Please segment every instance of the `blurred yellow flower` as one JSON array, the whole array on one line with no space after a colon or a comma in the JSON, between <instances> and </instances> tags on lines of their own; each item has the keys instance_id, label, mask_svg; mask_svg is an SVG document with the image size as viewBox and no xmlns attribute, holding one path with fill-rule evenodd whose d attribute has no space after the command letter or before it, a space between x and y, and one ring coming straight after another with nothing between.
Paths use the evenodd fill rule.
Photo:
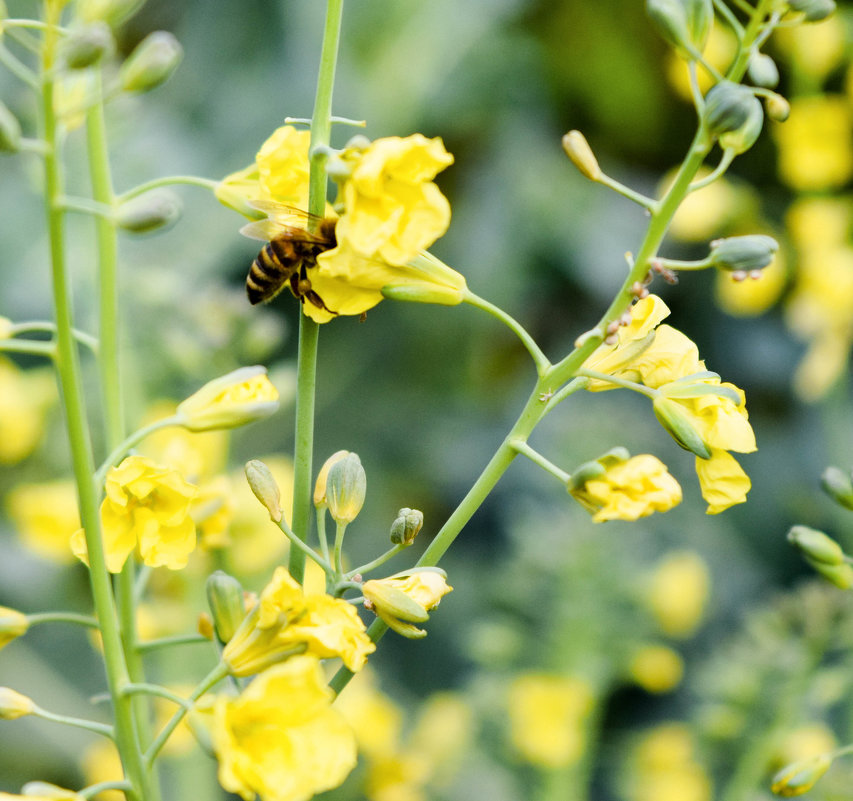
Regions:
<instances>
[{"instance_id":1,"label":"blurred yellow flower","mask_svg":"<svg viewBox=\"0 0 853 801\"><path fill-rule=\"evenodd\" d=\"M375 646L365 633L365 627L354 607L345 601L326 595L305 595L301 585L292 578L284 567L278 567L274 573L272 580L262 592L258 602L251 610L223 651L222 657L234 675L245 676L260 672L269 666L300 653L306 653L318 658L340 657L348 668L355 672L363 667L369 654L375 650Z\"/></svg>"},{"instance_id":2,"label":"blurred yellow flower","mask_svg":"<svg viewBox=\"0 0 853 801\"><path fill-rule=\"evenodd\" d=\"M368 667L354 676L335 701L334 707L341 712L354 731L359 751L371 760L395 753L400 747L403 713L390 697L379 690L376 678Z\"/></svg>"},{"instance_id":3,"label":"blurred yellow flower","mask_svg":"<svg viewBox=\"0 0 853 801\"><path fill-rule=\"evenodd\" d=\"M674 237L683 241L705 243L717 236L732 223L754 215L755 200L749 188L736 185L722 177L708 185L688 194L677 210L671 222L670 232ZM706 167L697 172L696 179L700 180L710 174L711 170ZM663 182L668 185L674 177L674 173Z\"/></svg>"},{"instance_id":4,"label":"blurred yellow flower","mask_svg":"<svg viewBox=\"0 0 853 801\"><path fill-rule=\"evenodd\" d=\"M229 479L225 476L220 476L201 485L191 507L191 515L196 525L201 547L208 550L228 547L232 542L227 532L234 513L234 498Z\"/></svg>"},{"instance_id":5,"label":"blurred yellow flower","mask_svg":"<svg viewBox=\"0 0 853 801\"><path fill-rule=\"evenodd\" d=\"M328 687L319 661L313 657L302 655L268 669L254 679L237 698L222 695L217 698L212 731L213 746L219 761L219 781L226 790L239 794L248 801L259 795L266 801L305 801L315 794L339 786L355 766L357 758L355 736L343 717L332 705L333 693Z\"/></svg>"},{"instance_id":6,"label":"blurred yellow flower","mask_svg":"<svg viewBox=\"0 0 853 801\"><path fill-rule=\"evenodd\" d=\"M105 498L101 507L102 532L108 571L120 572L127 557L138 546L142 561L151 567L164 566L174 570L184 568L196 542L195 526L190 515L190 506L198 488L185 481L177 471L157 464L142 456L129 456L117 467L111 468L107 474L105 485ZM87 560L85 536L81 529L72 536L71 544L74 554L83 561Z\"/></svg>"},{"instance_id":7,"label":"blurred yellow flower","mask_svg":"<svg viewBox=\"0 0 853 801\"><path fill-rule=\"evenodd\" d=\"M665 512L677 505L682 499L681 487L662 462L652 455L642 454L623 461L615 461L607 466L603 474L586 480L581 486L570 490L571 494L593 513L592 520L597 523L612 520L635 520L657 512Z\"/></svg>"},{"instance_id":8,"label":"blurred yellow flower","mask_svg":"<svg viewBox=\"0 0 853 801\"><path fill-rule=\"evenodd\" d=\"M803 24L791 27L780 27L774 33L774 40L778 49L790 62L794 70L798 73L820 81L842 63L845 55L845 33L843 20L840 14L833 14L819 23Z\"/></svg>"},{"instance_id":9,"label":"blurred yellow flower","mask_svg":"<svg viewBox=\"0 0 853 801\"><path fill-rule=\"evenodd\" d=\"M430 777L430 763L420 755L409 750L381 756L371 761L368 767L364 790L367 801L427 801L425 786Z\"/></svg>"},{"instance_id":10,"label":"blurred yellow flower","mask_svg":"<svg viewBox=\"0 0 853 801\"><path fill-rule=\"evenodd\" d=\"M527 673L516 676L509 689L508 704L510 735L512 746L525 761L544 768L563 768L578 762L583 756L586 745L586 723L594 707L595 699L592 687L582 678L546 673Z\"/></svg>"},{"instance_id":11,"label":"blurred yellow flower","mask_svg":"<svg viewBox=\"0 0 853 801\"><path fill-rule=\"evenodd\" d=\"M29 627L29 621L26 615L14 609L3 606L0 606L0 649L13 640L26 633Z\"/></svg>"},{"instance_id":12,"label":"blurred yellow flower","mask_svg":"<svg viewBox=\"0 0 853 801\"><path fill-rule=\"evenodd\" d=\"M664 633L673 637L688 637L696 630L704 615L710 591L710 576L706 563L697 553L690 551L676 551L665 556L649 577L644 597L645 604Z\"/></svg>"},{"instance_id":13,"label":"blurred yellow flower","mask_svg":"<svg viewBox=\"0 0 853 801\"><path fill-rule=\"evenodd\" d=\"M15 464L30 455L39 443L44 432L45 413L56 398L56 382L48 370L21 370L11 361L0 355L0 464Z\"/></svg>"},{"instance_id":14,"label":"blurred yellow flower","mask_svg":"<svg viewBox=\"0 0 853 801\"><path fill-rule=\"evenodd\" d=\"M35 484L20 484L9 491L6 500L8 513L23 544L41 556L62 564L73 561L74 557L69 547L71 535L80 527L76 488L71 479Z\"/></svg>"},{"instance_id":15,"label":"blurred yellow flower","mask_svg":"<svg viewBox=\"0 0 853 801\"><path fill-rule=\"evenodd\" d=\"M439 692L430 696L420 708L415 724L408 739L407 749L427 761L430 766L430 782L440 782L455 772L473 737L474 729L474 717L472 708L460 694L449 692Z\"/></svg>"},{"instance_id":16,"label":"blurred yellow flower","mask_svg":"<svg viewBox=\"0 0 853 801\"><path fill-rule=\"evenodd\" d=\"M631 775L627 795L630 801L711 801L712 793L710 780L706 772L695 759L695 745L689 729L684 724L672 723L658 726L645 734L636 747L633 755Z\"/></svg>"},{"instance_id":17,"label":"blurred yellow flower","mask_svg":"<svg viewBox=\"0 0 853 801\"><path fill-rule=\"evenodd\" d=\"M776 303L786 286L788 277L783 254L780 250L769 265L760 272L760 278L738 281L732 278L731 274L720 270L715 277L715 293L718 304L728 313L734 316L745 317L760 315Z\"/></svg>"},{"instance_id":18,"label":"blurred yellow flower","mask_svg":"<svg viewBox=\"0 0 853 801\"><path fill-rule=\"evenodd\" d=\"M210 381L178 405L176 413L181 425L190 431L199 432L236 427L267 417L278 409L279 403L278 392L267 376L266 368L258 365L239 369Z\"/></svg>"},{"instance_id":19,"label":"blurred yellow flower","mask_svg":"<svg viewBox=\"0 0 853 801\"><path fill-rule=\"evenodd\" d=\"M370 580L364 583L362 589L365 599L370 602L370 607L393 631L410 638L419 638L426 635L425 631L410 624L428 620L430 611L439 605L441 598L453 589L446 581L445 573L437 569L419 569L408 573L377 580Z\"/></svg>"},{"instance_id":20,"label":"blurred yellow flower","mask_svg":"<svg viewBox=\"0 0 853 801\"><path fill-rule=\"evenodd\" d=\"M843 96L820 95L792 98L791 103L791 114L786 122L772 127L778 145L779 171L781 179L798 191L811 191L836 188L845 184L853 174L853 143L850 138L853 127L853 114L847 101Z\"/></svg>"},{"instance_id":21,"label":"blurred yellow flower","mask_svg":"<svg viewBox=\"0 0 853 801\"><path fill-rule=\"evenodd\" d=\"M738 42L733 32L726 26L714 25L711 30L703 52L703 60L715 67L721 72L725 72L737 54ZM666 67L667 78L670 84L683 99L688 101L692 100L688 71L685 61L673 50L669 55ZM700 63L698 67L698 78L701 91L705 93L716 81Z\"/></svg>"},{"instance_id":22,"label":"blurred yellow flower","mask_svg":"<svg viewBox=\"0 0 853 801\"><path fill-rule=\"evenodd\" d=\"M112 741L99 738L84 749L82 760L82 769L88 786L105 782L112 782L124 780L124 774L117 748ZM125 796L123 792L116 790L103 790L94 796L99 801L125 801Z\"/></svg>"},{"instance_id":23,"label":"blurred yellow flower","mask_svg":"<svg viewBox=\"0 0 853 801\"><path fill-rule=\"evenodd\" d=\"M628 666L628 672L631 679L639 686L651 693L665 693L674 689L680 683L684 673L684 664L680 655L670 647L662 645L646 645L641 647L631 656Z\"/></svg>"}]
</instances>

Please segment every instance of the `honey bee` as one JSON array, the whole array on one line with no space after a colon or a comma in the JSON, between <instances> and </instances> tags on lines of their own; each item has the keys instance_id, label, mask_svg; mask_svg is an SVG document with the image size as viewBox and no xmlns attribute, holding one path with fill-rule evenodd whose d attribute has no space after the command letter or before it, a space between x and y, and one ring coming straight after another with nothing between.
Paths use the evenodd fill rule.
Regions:
<instances>
[{"instance_id":1,"label":"honey bee","mask_svg":"<svg viewBox=\"0 0 853 801\"><path fill-rule=\"evenodd\" d=\"M253 207L267 214L267 219L249 223L240 230L243 235L266 242L250 267L246 281L248 299L252 305L269 302L288 286L292 294L303 303L307 300L314 305L335 315L312 288L306 269L316 266L317 257L322 253L337 246L335 227L337 221L333 218L317 217L297 208L271 201L258 201L250 203ZM307 228L310 222L316 222L316 230L310 233Z\"/></svg>"}]
</instances>

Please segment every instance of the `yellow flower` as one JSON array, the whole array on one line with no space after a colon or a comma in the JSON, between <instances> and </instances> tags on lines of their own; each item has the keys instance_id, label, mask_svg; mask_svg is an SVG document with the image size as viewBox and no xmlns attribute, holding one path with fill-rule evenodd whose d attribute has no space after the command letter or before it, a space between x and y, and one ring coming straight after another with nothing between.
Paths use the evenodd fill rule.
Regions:
<instances>
[{"instance_id":1,"label":"yellow flower","mask_svg":"<svg viewBox=\"0 0 853 801\"><path fill-rule=\"evenodd\" d=\"M29 627L29 621L26 615L16 610L4 606L0 606L0 649L16 638L26 633Z\"/></svg>"},{"instance_id":2,"label":"yellow flower","mask_svg":"<svg viewBox=\"0 0 853 801\"><path fill-rule=\"evenodd\" d=\"M234 514L234 500L229 479L225 476L218 477L201 485L191 507L191 515L196 525L202 547L209 550L224 548L231 544L228 529Z\"/></svg>"},{"instance_id":3,"label":"yellow flower","mask_svg":"<svg viewBox=\"0 0 853 801\"><path fill-rule=\"evenodd\" d=\"M392 699L378 689L375 676L368 667L357 674L336 699L335 706L353 728L360 752L370 759L374 759L395 753L399 746L402 727L402 712Z\"/></svg>"},{"instance_id":4,"label":"yellow flower","mask_svg":"<svg viewBox=\"0 0 853 801\"><path fill-rule=\"evenodd\" d=\"M319 254L316 266L307 270L312 289L323 299L326 309L307 303L303 305L304 312L317 322L327 322L335 316L328 310L340 315L352 315L361 314L379 303L392 288L397 299L434 303L442 305L457 305L463 301L467 287L464 277L427 252L415 255L410 261L400 265L392 265L373 257L365 257L347 244L339 244L337 248Z\"/></svg>"},{"instance_id":5,"label":"yellow flower","mask_svg":"<svg viewBox=\"0 0 853 801\"><path fill-rule=\"evenodd\" d=\"M592 688L585 680L575 677L541 673L529 673L518 676L510 685L508 702L510 737L513 747L526 762L545 768L562 768L576 763L582 758L586 745L586 723L594 707L595 700Z\"/></svg>"},{"instance_id":6,"label":"yellow flower","mask_svg":"<svg viewBox=\"0 0 853 801\"><path fill-rule=\"evenodd\" d=\"M308 209L310 131L297 129L288 124L277 129L264 143L256 156L255 162L257 167L259 184L262 190L261 198L267 198L302 209Z\"/></svg>"},{"instance_id":7,"label":"yellow flower","mask_svg":"<svg viewBox=\"0 0 853 801\"><path fill-rule=\"evenodd\" d=\"M254 366L239 369L211 381L178 405L176 413L181 425L191 431L196 432L240 426L268 416L277 410L279 403L279 393L269 380L264 367Z\"/></svg>"},{"instance_id":8,"label":"yellow flower","mask_svg":"<svg viewBox=\"0 0 853 801\"><path fill-rule=\"evenodd\" d=\"M365 781L365 794L367 801L427 801L425 786L430 778L430 765L422 756L407 750L378 757L369 764Z\"/></svg>"},{"instance_id":9,"label":"yellow flower","mask_svg":"<svg viewBox=\"0 0 853 801\"><path fill-rule=\"evenodd\" d=\"M658 388L667 383L705 370L705 362L698 357L698 347L684 334L671 326L664 324L658 326L655 330L653 339L646 349L638 356L630 361L620 372L620 376L652 388Z\"/></svg>"},{"instance_id":10,"label":"yellow flower","mask_svg":"<svg viewBox=\"0 0 853 801\"><path fill-rule=\"evenodd\" d=\"M671 637L687 637L695 631L703 617L709 596L710 578L706 562L697 554L690 551L676 551L666 556L650 576L644 598L647 606L663 632Z\"/></svg>"},{"instance_id":11,"label":"yellow flower","mask_svg":"<svg viewBox=\"0 0 853 801\"><path fill-rule=\"evenodd\" d=\"M761 314L775 304L781 295L787 283L788 277L783 254L780 250L775 256L773 262L761 271L759 278L741 281L734 281L729 273L718 271L715 280L715 293L718 304L729 314L740 317L755 316Z\"/></svg>"},{"instance_id":12,"label":"yellow flower","mask_svg":"<svg viewBox=\"0 0 853 801\"><path fill-rule=\"evenodd\" d=\"M678 483L667 470L666 466L652 455L644 454L623 461L613 460L605 466L602 474L591 477L575 488L570 488L570 493L593 514L593 522L602 522L610 520L635 520L658 511L665 512L677 505L682 500L682 492Z\"/></svg>"},{"instance_id":13,"label":"yellow flower","mask_svg":"<svg viewBox=\"0 0 853 801\"><path fill-rule=\"evenodd\" d=\"M439 692L430 696L420 709L413 729L410 735L407 750L417 754L430 765L430 777L433 781L445 779L456 770L461 757L465 754L472 739L474 725L472 708L460 694L449 692Z\"/></svg>"},{"instance_id":14,"label":"yellow flower","mask_svg":"<svg viewBox=\"0 0 853 801\"><path fill-rule=\"evenodd\" d=\"M774 40L778 48L791 62L797 73L806 75L818 81L824 80L843 60L845 53L845 32L840 14L834 14L819 23L798 25L794 27L777 29L774 33Z\"/></svg>"},{"instance_id":15,"label":"yellow flower","mask_svg":"<svg viewBox=\"0 0 853 801\"><path fill-rule=\"evenodd\" d=\"M726 179L722 178L689 194L676 211L670 227L670 233L678 239L689 242L699 242L704 243L718 235L729 225L740 218L753 216L756 201L749 188L736 185ZM697 173L696 178L701 179L710 174L710 168L704 168ZM663 181L666 188L675 176L675 171Z\"/></svg>"},{"instance_id":16,"label":"yellow flower","mask_svg":"<svg viewBox=\"0 0 853 801\"><path fill-rule=\"evenodd\" d=\"M633 756L632 774L627 796L631 801L709 801L712 796L710 781L702 766L695 761L695 745L689 729L681 723L662 724L645 734L637 747Z\"/></svg>"},{"instance_id":17,"label":"yellow flower","mask_svg":"<svg viewBox=\"0 0 853 801\"><path fill-rule=\"evenodd\" d=\"M76 488L71 480L63 480L38 484L22 484L13 488L7 495L8 512L23 543L41 556L60 563L66 563L74 559L69 547L70 536L80 527Z\"/></svg>"},{"instance_id":18,"label":"yellow flower","mask_svg":"<svg viewBox=\"0 0 853 801\"><path fill-rule=\"evenodd\" d=\"M841 96L820 95L791 99L791 114L786 123L773 126L779 152L779 170L781 178L796 190L805 191L836 188L846 183L853 173L853 144L851 140L851 130L853 119L847 100Z\"/></svg>"},{"instance_id":19,"label":"yellow flower","mask_svg":"<svg viewBox=\"0 0 853 801\"><path fill-rule=\"evenodd\" d=\"M364 625L354 607L345 601L326 595L305 595L302 586L291 577L285 568L279 567L261 594L259 601L249 613L223 651L222 657L234 675L243 676L257 673L271 665L289 658L298 653L307 653L318 658L340 657L348 668L355 672L363 667L369 654L375 650L375 646L366 635Z\"/></svg>"},{"instance_id":20,"label":"yellow flower","mask_svg":"<svg viewBox=\"0 0 853 801\"><path fill-rule=\"evenodd\" d=\"M684 671L684 664L680 655L671 648L661 645L647 645L638 649L632 656L628 665L628 671L631 678L636 684L651 693L663 693L671 691L680 684Z\"/></svg>"},{"instance_id":21,"label":"yellow flower","mask_svg":"<svg viewBox=\"0 0 853 801\"><path fill-rule=\"evenodd\" d=\"M366 581L362 589L365 599L370 602L370 608L391 628L397 633L409 638L420 638L426 636L426 632L410 624L416 622L425 622L429 617L428 612L438 606L442 597L454 589L446 583L446 574L438 568L422 568L383 579Z\"/></svg>"},{"instance_id":22,"label":"yellow flower","mask_svg":"<svg viewBox=\"0 0 853 801\"><path fill-rule=\"evenodd\" d=\"M43 434L45 413L56 397L55 382L48 370L21 370L12 362L0 355L0 464L14 464L27 457L36 448Z\"/></svg>"},{"instance_id":23,"label":"yellow flower","mask_svg":"<svg viewBox=\"0 0 853 801\"><path fill-rule=\"evenodd\" d=\"M152 567L165 566L171 569L180 569L186 566L188 558L196 543L195 525L190 515L190 507L197 488L185 481L177 471L161 466L142 456L129 456L117 467L109 469L105 484L105 498L101 507L101 521L107 567L112 573L120 572L127 557L138 546L143 563ZM87 561L85 537L81 529L72 536L72 550L78 558Z\"/></svg>"},{"instance_id":24,"label":"yellow flower","mask_svg":"<svg viewBox=\"0 0 853 801\"><path fill-rule=\"evenodd\" d=\"M237 697L220 696L216 702L212 732L213 746L219 761L219 781L225 789L251 801L259 794L265 801L306 801L315 794L339 786L357 763L355 736L339 712L332 707L333 693L328 687L318 660L309 656L297 656L262 673Z\"/></svg>"},{"instance_id":25,"label":"yellow flower","mask_svg":"<svg viewBox=\"0 0 853 801\"><path fill-rule=\"evenodd\" d=\"M392 265L403 266L446 232L450 219L450 204L433 182L437 173L453 163L453 158L445 149L440 138L428 139L419 133L405 138L393 137L378 139L364 149L348 148L340 156L351 172L340 189L345 211L338 222L336 232L339 243L344 243L363 256L377 259Z\"/></svg>"},{"instance_id":26,"label":"yellow flower","mask_svg":"<svg viewBox=\"0 0 853 801\"><path fill-rule=\"evenodd\" d=\"M711 448L711 457L707 459L696 458L695 467L703 497L708 503L707 514L717 514L737 504L744 503L752 482L735 459L726 450Z\"/></svg>"}]
</instances>

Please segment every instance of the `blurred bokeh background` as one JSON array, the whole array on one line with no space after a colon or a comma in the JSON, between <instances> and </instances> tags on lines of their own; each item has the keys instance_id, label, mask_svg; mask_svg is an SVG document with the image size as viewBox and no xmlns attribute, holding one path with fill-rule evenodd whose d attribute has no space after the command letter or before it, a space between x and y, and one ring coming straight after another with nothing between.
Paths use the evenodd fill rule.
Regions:
<instances>
[{"instance_id":1,"label":"blurred bokeh background","mask_svg":"<svg viewBox=\"0 0 853 801\"><path fill-rule=\"evenodd\" d=\"M693 196L664 247L664 256L699 259L712 237L767 232L781 241L780 258L760 281L736 285L709 272L684 275L678 286L654 285L673 311L669 322L695 340L708 367L744 389L760 450L740 460L754 482L748 503L713 517L705 515L691 461L658 426L645 399L615 392L573 398L543 423L532 443L567 471L617 445L658 455L684 486L684 503L664 516L595 526L558 483L523 459L514 464L443 562L454 590L431 617L425 642L386 637L374 660L373 688L352 688L354 715L382 741L334 798L376 801L562 799L758 799L767 797L768 776L786 761L853 738L853 614L848 594L818 581L784 539L790 525L805 522L853 545L849 515L819 491L825 466L853 467L849 365L853 312L851 8L842 3L834 19L782 32L769 46L794 111L788 124L769 123L757 146L736 161L723 182ZM438 180L453 205L452 227L433 252L465 275L473 290L515 315L555 360L599 317L622 278L625 252L637 248L647 222L640 207L580 177L559 147L569 128L581 128L608 174L651 195L687 150L696 116L685 94L685 69L648 23L638 0L431 0L357 0L346 7L334 113L367 121L365 135L440 135L456 161ZM398 507L419 507L427 520L415 550L420 550L458 503L508 430L535 379L527 354L504 328L475 309L383 303L364 320L338 319L320 331L316 464L341 447L359 453L368 474L368 500L346 543L354 564L381 552ZM186 48L182 67L166 85L149 95L116 98L108 113L116 190L169 173L220 178L246 165L284 116L310 117L325 4L306 0L150 0L118 35L122 54L153 29L171 30ZM243 364L266 363L285 397L292 393L298 306L288 295L262 309L248 306L242 283L257 246L237 234L241 221L202 188L178 187L184 215L170 231L121 240L122 344L129 423L136 427L159 401L177 401L209 379ZM0 604L28 611L89 608L85 569L64 553L60 535L73 517L67 487L68 453L53 385L36 360L0 361ZM198 469L206 478L229 475L236 518L225 521L233 546L216 556L200 554L187 576L154 574L147 623L153 631L191 631L204 605L199 587L211 566L226 566L258 590L283 558L283 545L247 507L239 469L248 458L278 458L283 476L292 447L292 404L270 420L206 444ZM49 277L35 160L4 156L0 178L0 314L16 321L50 318ZM79 630L44 625L0 653L0 681L66 714L91 714L89 698L104 690L97 653ZM106 774L110 757L91 750L91 738L38 721L0 724L0 790L12 792L34 777L73 787ZM79 326L91 330L94 269L91 219L78 215L68 227ZM216 796L213 762L175 755L168 798ZM161 678L181 685L198 676L211 655L190 650L151 659ZM0 96L32 130L34 101L6 72L0 74ZM82 130L67 138L69 189L86 194ZM850 798L853 773L841 763L810 798ZM718 24L707 53L724 65L734 44ZM12 445L25 424L33 429L31 448ZM33 3L7 0L11 15L28 15ZM342 146L352 131L338 126L334 144Z\"/></svg>"}]
</instances>

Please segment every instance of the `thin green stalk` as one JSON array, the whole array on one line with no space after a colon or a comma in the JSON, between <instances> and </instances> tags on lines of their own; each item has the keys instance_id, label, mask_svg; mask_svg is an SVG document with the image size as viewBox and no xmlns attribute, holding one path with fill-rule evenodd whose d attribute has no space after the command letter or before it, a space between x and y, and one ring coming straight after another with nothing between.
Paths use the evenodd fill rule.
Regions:
<instances>
[{"instance_id":1,"label":"thin green stalk","mask_svg":"<svg viewBox=\"0 0 853 801\"><path fill-rule=\"evenodd\" d=\"M54 359L56 356L56 348L54 344L50 342L33 341L23 340L5 340L0 342L0 351L4 352L43 356L49 359Z\"/></svg>"},{"instance_id":2,"label":"thin green stalk","mask_svg":"<svg viewBox=\"0 0 853 801\"><path fill-rule=\"evenodd\" d=\"M328 576L335 574L336 572L330 561L322 557L292 530L288 525L284 517L277 523L281 531L286 535L293 546L303 554L303 560L306 556L319 565Z\"/></svg>"},{"instance_id":3,"label":"thin green stalk","mask_svg":"<svg viewBox=\"0 0 853 801\"><path fill-rule=\"evenodd\" d=\"M134 432L116 446L100 466L95 474L95 482L98 487L102 486L108 470L120 461L123 456L139 443L152 433L166 427L179 425L179 418L173 416L156 421Z\"/></svg>"},{"instance_id":4,"label":"thin green stalk","mask_svg":"<svg viewBox=\"0 0 853 801\"><path fill-rule=\"evenodd\" d=\"M121 689L128 679L116 610L102 542L97 490L93 481L94 461L85 407L77 348L73 333L70 283L65 264L64 233L64 213L59 201L63 194L54 105L54 71L57 33L51 24L59 19L59 3L46 3L49 27L46 31L42 59L42 113L43 137L48 146L44 161L44 189L56 323L57 369L63 400L74 473L77 486L80 514L85 533L90 568L89 573L95 609L100 625L108 684L114 711L116 740L124 769L138 799L149 799L149 778L136 738L136 729L131 701L122 695Z\"/></svg>"},{"instance_id":5,"label":"thin green stalk","mask_svg":"<svg viewBox=\"0 0 853 801\"><path fill-rule=\"evenodd\" d=\"M30 626L46 623L67 623L84 626L90 628L98 628L98 621L94 618L90 616L69 612L58 612L45 612L26 615Z\"/></svg>"},{"instance_id":6,"label":"thin green stalk","mask_svg":"<svg viewBox=\"0 0 853 801\"><path fill-rule=\"evenodd\" d=\"M564 471L530 446L527 442L521 441L515 441L511 443L513 448L520 454L525 456L531 461L556 478L565 486L571 478L570 474Z\"/></svg>"},{"instance_id":7,"label":"thin green stalk","mask_svg":"<svg viewBox=\"0 0 853 801\"><path fill-rule=\"evenodd\" d=\"M589 369L584 368L580 368L576 370L576 377L585 377L605 382L643 394L651 398L657 397L660 393L659 391L638 383L612 375Z\"/></svg>"},{"instance_id":8,"label":"thin green stalk","mask_svg":"<svg viewBox=\"0 0 853 801\"><path fill-rule=\"evenodd\" d=\"M132 791L132 787L128 781L107 781L91 785L77 792L84 798L88 799L92 798L104 791L115 789L123 792L128 791Z\"/></svg>"},{"instance_id":9,"label":"thin green stalk","mask_svg":"<svg viewBox=\"0 0 853 801\"><path fill-rule=\"evenodd\" d=\"M388 561L399 553L407 548L407 545L401 543L395 545L384 553L375 559L352 570L348 571L345 575L348 579L358 575L362 575L370 572Z\"/></svg>"},{"instance_id":10,"label":"thin green stalk","mask_svg":"<svg viewBox=\"0 0 853 801\"><path fill-rule=\"evenodd\" d=\"M61 724L90 731L112 739L114 735L113 727L109 725L94 721L52 713L37 706L30 712L34 716L42 719Z\"/></svg>"},{"instance_id":11,"label":"thin green stalk","mask_svg":"<svg viewBox=\"0 0 853 801\"><path fill-rule=\"evenodd\" d=\"M14 337L22 334L34 332L44 332L55 334L56 328L54 323L46 321L31 321L33 322L17 323L12 325L8 335ZM72 334L79 343L84 345L95 353L98 351L98 342L97 338L77 329L72 329Z\"/></svg>"},{"instance_id":12,"label":"thin green stalk","mask_svg":"<svg viewBox=\"0 0 853 801\"><path fill-rule=\"evenodd\" d=\"M173 702L179 706L188 707L186 708L191 709L193 703L162 686L148 683L133 683L125 686L124 690L125 694L147 695L164 698Z\"/></svg>"},{"instance_id":13,"label":"thin green stalk","mask_svg":"<svg viewBox=\"0 0 853 801\"><path fill-rule=\"evenodd\" d=\"M128 201L151 190L165 186L178 185L192 185L202 187L212 191L216 189L220 181L201 177L185 175L177 175L175 176L167 176L145 182L123 193L115 198L116 204L120 204Z\"/></svg>"},{"instance_id":14,"label":"thin green stalk","mask_svg":"<svg viewBox=\"0 0 853 801\"><path fill-rule=\"evenodd\" d=\"M187 634L185 635L175 635L137 643L137 650L141 653L145 653L159 649L179 645L196 644L205 643L209 644L210 640L200 634Z\"/></svg>"},{"instance_id":15,"label":"thin green stalk","mask_svg":"<svg viewBox=\"0 0 853 801\"><path fill-rule=\"evenodd\" d=\"M306 540L310 529L312 498L312 473L316 370L318 347L319 325L302 312L300 316L297 367L297 389L294 458L294 492L292 529L301 540ZM325 209L327 181L325 169L326 156L324 150L330 144L332 97L342 19L343 0L328 0L311 128L311 153L309 187L309 212L322 217ZM304 576L305 555L300 548L291 548L289 562L290 574L300 583Z\"/></svg>"}]
</instances>

